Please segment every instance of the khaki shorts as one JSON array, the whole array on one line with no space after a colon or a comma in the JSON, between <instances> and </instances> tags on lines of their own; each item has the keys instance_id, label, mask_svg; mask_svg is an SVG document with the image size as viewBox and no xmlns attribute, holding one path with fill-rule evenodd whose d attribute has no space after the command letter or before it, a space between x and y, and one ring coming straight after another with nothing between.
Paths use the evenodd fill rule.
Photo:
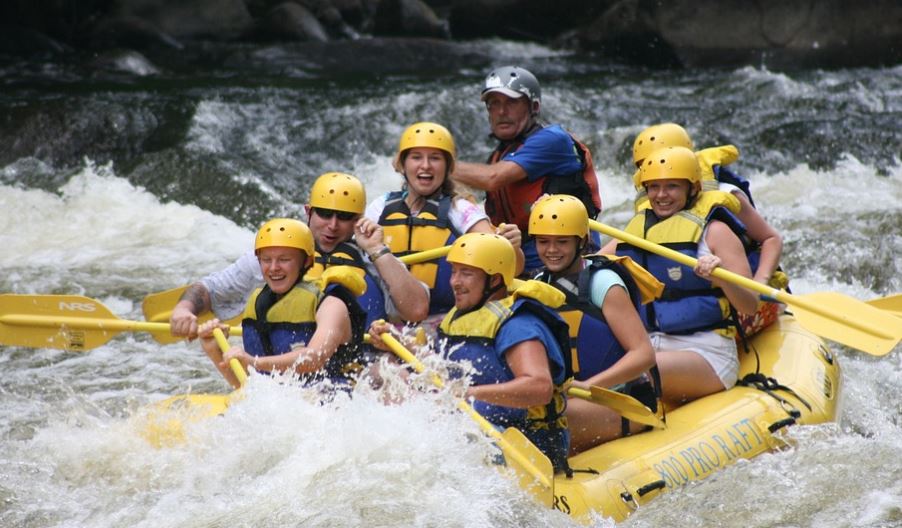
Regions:
<instances>
[{"instance_id":1,"label":"khaki shorts","mask_svg":"<svg viewBox=\"0 0 902 528\"><path fill-rule=\"evenodd\" d=\"M739 365L737 349L735 341L712 331L707 331L686 335L672 335L654 331L650 335L651 342L656 351L669 350L687 350L697 353L709 364L720 379L726 389L731 388L737 381Z\"/></svg>"}]
</instances>

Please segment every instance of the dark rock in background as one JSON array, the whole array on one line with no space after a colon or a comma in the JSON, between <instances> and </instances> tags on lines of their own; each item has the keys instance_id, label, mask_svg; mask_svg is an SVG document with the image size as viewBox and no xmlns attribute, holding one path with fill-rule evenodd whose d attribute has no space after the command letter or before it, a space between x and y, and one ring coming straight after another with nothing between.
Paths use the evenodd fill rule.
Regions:
<instances>
[{"instance_id":1,"label":"dark rock in background","mask_svg":"<svg viewBox=\"0 0 902 528\"><path fill-rule=\"evenodd\" d=\"M6 24L0 37L0 53L21 56L36 54L63 54L80 49L104 50L126 47L144 52L156 49L179 49L203 41L239 42L244 41L327 42L387 36L467 39L501 37L575 49L614 60L657 67L734 66L749 64L773 68L883 66L902 63L902 2L896 0L677 0L300 0L8 0L0 3L0 17Z\"/></svg>"}]
</instances>

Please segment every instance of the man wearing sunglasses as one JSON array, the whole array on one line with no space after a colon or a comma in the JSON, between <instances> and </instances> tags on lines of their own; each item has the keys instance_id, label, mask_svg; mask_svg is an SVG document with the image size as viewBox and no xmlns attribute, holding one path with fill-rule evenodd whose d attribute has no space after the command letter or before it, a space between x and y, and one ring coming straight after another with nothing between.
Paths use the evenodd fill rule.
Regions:
<instances>
[{"instance_id":1,"label":"man wearing sunglasses","mask_svg":"<svg viewBox=\"0 0 902 528\"><path fill-rule=\"evenodd\" d=\"M429 294L427 286L413 277L405 265L384 248L381 230L356 227L365 221L362 215L366 205L365 189L362 183L353 175L331 172L320 176L311 188L309 203L304 206L315 244L315 263L309 274L319 274L328 266L347 265L359 269L367 283L367 291L357 299L367 313L367 327L375 319L418 322L428 314ZM249 295L264 282L255 254L248 252L225 269L208 275L187 288L174 309L170 318L172 335L194 338L197 334L197 315L212 310L222 321L240 314ZM356 233L359 245L351 240Z\"/></svg>"}]
</instances>

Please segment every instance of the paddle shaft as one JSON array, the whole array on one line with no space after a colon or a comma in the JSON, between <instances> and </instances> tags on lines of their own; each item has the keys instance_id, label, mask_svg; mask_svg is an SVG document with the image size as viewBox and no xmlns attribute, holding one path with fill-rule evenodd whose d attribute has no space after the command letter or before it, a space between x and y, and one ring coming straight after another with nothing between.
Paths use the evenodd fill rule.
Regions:
<instances>
[{"instance_id":1,"label":"paddle shaft","mask_svg":"<svg viewBox=\"0 0 902 528\"><path fill-rule=\"evenodd\" d=\"M789 293L776 289L734 273L717 266L712 272L713 276L757 292L767 297L774 298L783 303L793 305L829 319L835 320L858 330L886 339L894 339L891 334L860 321L847 318L840 318L832 312ZM688 256L678 252L590 219L590 227L594 230L648 251L693 268L697 265L697 259Z\"/></svg>"},{"instance_id":2,"label":"paddle shaft","mask_svg":"<svg viewBox=\"0 0 902 528\"><path fill-rule=\"evenodd\" d=\"M247 374L240 362L236 359L232 358L229 363L230 368L241 386L245 385L247 378ZM220 350L224 353L229 350L231 346L226 338L222 329L217 327L212 331Z\"/></svg>"},{"instance_id":3,"label":"paddle shaft","mask_svg":"<svg viewBox=\"0 0 902 528\"><path fill-rule=\"evenodd\" d=\"M552 483L531 461L506 441L502 434L489 422L461 398L458 402L458 407L471 417L487 435L491 436L498 444L506 456L516 458L518 464L523 467L545 487L551 487ZM419 374L426 370L424 365L394 337L386 332L381 335L382 341L388 345L396 355L412 366ZM439 388L443 388L444 384L437 374L431 373L430 378L433 384Z\"/></svg>"},{"instance_id":4,"label":"paddle shaft","mask_svg":"<svg viewBox=\"0 0 902 528\"><path fill-rule=\"evenodd\" d=\"M115 319L97 319L84 317L62 316L28 315L24 314L6 314L0 316L0 323L15 326L49 328L67 328L83 330L95 330L107 332L147 332L152 333L169 332L171 326L167 323L149 322ZM242 327L236 326L230 328L230 335L242 335Z\"/></svg>"}]
</instances>

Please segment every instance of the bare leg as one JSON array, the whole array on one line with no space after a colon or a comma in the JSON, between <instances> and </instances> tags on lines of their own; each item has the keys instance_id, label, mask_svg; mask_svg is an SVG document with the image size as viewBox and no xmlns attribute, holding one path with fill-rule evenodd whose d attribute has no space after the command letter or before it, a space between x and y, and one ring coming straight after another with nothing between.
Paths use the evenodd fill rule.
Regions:
<instances>
[{"instance_id":1,"label":"bare leg","mask_svg":"<svg viewBox=\"0 0 902 528\"><path fill-rule=\"evenodd\" d=\"M707 395L725 390L723 383L705 359L695 352L684 350L671 351L665 350L656 352L656 358L662 381L663 398L668 407L672 408Z\"/></svg>"},{"instance_id":2,"label":"bare leg","mask_svg":"<svg viewBox=\"0 0 902 528\"><path fill-rule=\"evenodd\" d=\"M570 456L576 454L596 445L621 437L621 417L611 409L580 399L572 398L568 400L566 414L571 436Z\"/></svg>"}]
</instances>

